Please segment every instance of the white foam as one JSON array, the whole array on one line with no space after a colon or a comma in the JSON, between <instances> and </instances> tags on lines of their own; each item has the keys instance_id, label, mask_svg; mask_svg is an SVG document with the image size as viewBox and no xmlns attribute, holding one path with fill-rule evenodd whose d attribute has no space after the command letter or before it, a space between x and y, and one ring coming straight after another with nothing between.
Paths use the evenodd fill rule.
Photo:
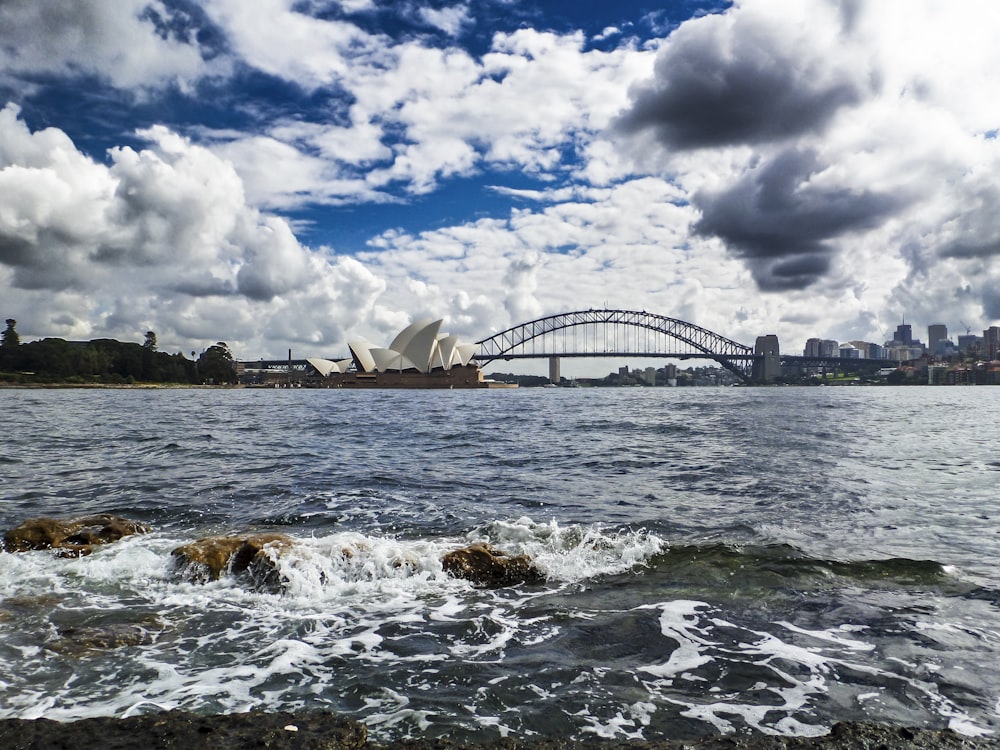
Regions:
<instances>
[{"instance_id":1,"label":"white foam","mask_svg":"<svg viewBox=\"0 0 1000 750\"><path fill-rule=\"evenodd\" d=\"M698 611L708 607L707 603L680 600L657 605L648 605L639 609L661 609L660 620L661 634L677 642L677 647L671 654L668 660L661 664L640 666L639 670L661 678L670 678L695 669L711 661L711 657L704 652L704 647L718 645L705 638L702 634L704 630L698 627Z\"/></svg>"},{"instance_id":2,"label":"white foam","mask_svg":"<svg viewBox=\"0 0 1000 750\"><path fill-rule=\"evenodd\" d=\"M538 523L529 518L521 518L514 521L496 521L485 528L469 535L469 541L490 543L512 554L528 554L551 580L570 582L624 573L647 563L649 559L667 548L666 542L658 537L643 530L607 530L600 526L561 525L554 520L547 523Z\"/></svg>"}]
</instances>

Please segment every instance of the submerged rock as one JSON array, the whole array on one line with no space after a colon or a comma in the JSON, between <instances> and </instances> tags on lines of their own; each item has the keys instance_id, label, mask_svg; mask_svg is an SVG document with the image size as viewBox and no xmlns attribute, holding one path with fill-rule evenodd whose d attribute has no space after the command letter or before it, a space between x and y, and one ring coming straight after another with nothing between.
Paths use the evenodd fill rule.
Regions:
<instances>
[{"instance_id":1,"label":"submerged rock","mask_svg":"<svg viewBox=\"0 0 1000 750\"><path fill-rule=\"evenodd\" d=\"M27 520L17 527L6 532L4 538L4 548L11 552L21 552L33 550L56 549L68 556L80 556L90 554L94 545L105 544L117 541L126 536L139 533L147 533L151 530L148 525L109 514L99 514L68 519L42 517Z\"/></svg>"},{"instance_id":2,"label":"submerged rock","mask_svg":"<svg viewBox=\"0 0 1000 750\"><path fill-rule=\"evenodd\" d=\"M265 549L276 548L279 552L291 546L293 540L285 534L268 533L244 536L227 536L207 537L174 549L172 553L186 579L202 583L219 579L224 574L238 575L248 573L257 585L264 588L280 588L280 580L276 565Z\"/></svg>"},{"instance_id":3,"label":"submerged rock","mask_svg":"<svg viewBox=\"0 0 1000 750\"><path fill-rule=\"evenodd\" d=\"M59 632L59 637L46 643L45 647L52 651L77 656L130 646L147 645L153 643L161 627L158 622L144 623L117 623L99 626L63 628Z\"/></svg>"},{"instance_id":4,"label":"submerged rock","mask_svg":"<svg viewBox=\"0 0 1000 750\"><path fill-rule=\"evenodd\" d=\"M443 568L451 576L466 579L480 585L494 588L515 585L522 583L542 583L546 578L527 555L511 556L486 544L478 543L446 554L442 559Z\"/></svg>"}]
</instances>

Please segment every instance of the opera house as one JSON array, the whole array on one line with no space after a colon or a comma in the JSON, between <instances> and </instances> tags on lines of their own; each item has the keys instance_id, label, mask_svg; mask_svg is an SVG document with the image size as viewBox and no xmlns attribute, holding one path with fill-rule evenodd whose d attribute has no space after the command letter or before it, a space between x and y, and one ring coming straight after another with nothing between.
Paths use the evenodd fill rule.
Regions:
<instances>
[{"instance_id":1,"label":"opera house","mask_svg":"<svg viewBox=\"0 0 1000 750\"><path fill-rule=\"evenodd\" d=\"M479 367L472 361L477 349L477 344L461 343L457 336L439 333L443 320L420 319L414 322L398 334L388 347L377 347L364 340L355 340L348 343L353 358L336 361L309 357L306 361L333 387L424 388L484 388L492 386L483 377Z\"/></svg>"}]
</instances>

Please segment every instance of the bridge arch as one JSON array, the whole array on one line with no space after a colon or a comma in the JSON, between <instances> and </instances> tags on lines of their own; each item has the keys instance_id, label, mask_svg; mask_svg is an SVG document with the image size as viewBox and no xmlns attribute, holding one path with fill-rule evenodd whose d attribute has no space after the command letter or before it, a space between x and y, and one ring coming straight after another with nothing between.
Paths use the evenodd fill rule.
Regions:
<instances>
[{"instance_id":1,"label":"bridge arch","mask_svg":"<svg viewBox=\"0 0 1000 750\"><path fill-rule=\"evenodd\" d=\"M746 382L750 382L754 357L753 349L699 326L677 319L642 311L591 309L548 316L517 325L477 342L476 360L483 366L495 360L556 357L599 357L622 356L678 358L705 358L714 360Z\"/></svg>"}]
</instances>

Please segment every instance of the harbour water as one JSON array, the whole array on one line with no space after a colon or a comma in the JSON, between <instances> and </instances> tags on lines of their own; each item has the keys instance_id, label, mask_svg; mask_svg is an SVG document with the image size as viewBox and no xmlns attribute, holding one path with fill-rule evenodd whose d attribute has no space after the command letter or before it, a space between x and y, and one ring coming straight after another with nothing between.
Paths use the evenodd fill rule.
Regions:
<instances>
[{"instance_id":1,"label":"harbour water","mask_svg":"<svg viewBox=\"0 0 1000 750\"><path fill-rule=\"evenodd\" d=\"M33 517L109 512L146 522L154 529L70 560L46 551L0 555L0 718L123 716L175 708L207 713L268 709L324 708L363 721L376 741L421 736L490 741L504 735L626 739L685 738L751 729L790 736L825 734L836 720L868 720L993 736L1000 731L1000 431L1000 388L523 389L515 391L169 390L0 390L0 529ZM295 540L277 559L283 585L275 591L231 575L203 585L182 578L169 552L203 535L277 530ZM546 582L490 591L444 574L442 554L478 540L535 559Z\"/></svg>"}]
</instances>

